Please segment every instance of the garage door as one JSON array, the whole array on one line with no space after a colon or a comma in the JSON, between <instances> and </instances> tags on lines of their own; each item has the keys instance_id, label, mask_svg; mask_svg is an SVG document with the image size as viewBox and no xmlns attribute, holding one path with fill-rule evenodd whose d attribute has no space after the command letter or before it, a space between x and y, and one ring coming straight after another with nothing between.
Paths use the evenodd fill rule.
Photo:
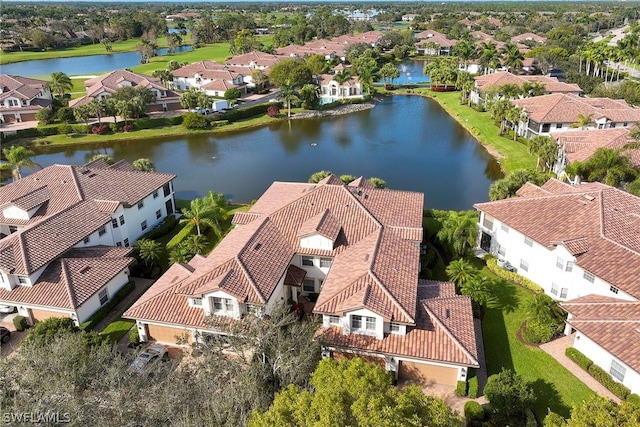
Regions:
<instances>
[{"instance_id":1,"label":"garage door","mask_svg":"<svg viewBox=\"0 0 640 427\"><path fill-rule=\"evenodd\" d=\"M444 367L413 362L401 361L399 372L399 377L401 378L415 381L456 386L457 382L457 372L459 371L455 368Z\"/></svg>"},{"instance_id":2,"label":"garage door","mask_svg":"<svg viewBox=\"0 0 640 427\"><path fill-rule=\"evenodd\" d=\"M39 309L31 309L31 316L34 322L42 321L52 317L61 318L70 317L70 313L58 312Z\"/></svg>"},{"instance_id":3,"label":"garage door","mask_svg":"<svg viewBox=\"0 0 640 427\"><path fill-rule=\"evenodd\" d=\"M171 344L176 344L178 339L182 339L187 338L187 343L190 344L192 343L192 336L191 332L185 329L169 327L165 326L154 325L148 324L147 329L149 339L155 341L162 343Z\"/></svg>"},{"instance_id":4,"label":"garage door","mask_svg":"<svg viewBox=\"0 0 640 427\"><path fill-rule=\"evenodd\" d=\"M371 363L377 365L383 369L385 369L385 359L380 357L361 355L351 353L333 352L333 360L339 361L348 360L355 357L358 357L362 359L366 362Z\"/></svg>"}]
</instances>

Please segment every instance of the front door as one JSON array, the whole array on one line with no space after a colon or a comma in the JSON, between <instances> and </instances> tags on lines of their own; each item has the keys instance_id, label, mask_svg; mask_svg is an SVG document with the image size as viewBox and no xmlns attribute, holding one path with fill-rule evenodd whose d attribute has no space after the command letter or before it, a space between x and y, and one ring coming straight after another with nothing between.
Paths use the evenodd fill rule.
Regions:
<instances>
[{"instance_id":1,"label":"front door","mask_svg":"<svg viewBox=\"0 0 640 427\"><path fill-rule=\"evenodd\" d=\"M490 235L483 231L481 236L481 240L480 247L483 251L490 252L491 244L491 239L492 239L491 235Z\"/></svg>"}]
</instances>

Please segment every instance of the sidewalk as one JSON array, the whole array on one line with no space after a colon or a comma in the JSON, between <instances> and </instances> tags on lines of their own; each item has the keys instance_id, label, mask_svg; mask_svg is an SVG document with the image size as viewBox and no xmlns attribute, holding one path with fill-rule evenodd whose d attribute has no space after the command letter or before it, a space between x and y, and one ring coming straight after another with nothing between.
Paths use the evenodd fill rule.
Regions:
<instances>
[{"instance_id":1,"label":"sidewalk","mask_svg":"<svg viewBox=\"0 0 640 427\"><path fill-rule=\"evenodd\" d=\"M572 334L554 340L548 343L540 345L540 348L551 356L567 369L592 390L599 395L619 403L621 400L585 371L565 355L565 350L572 345L576 334Z\"/></svg>"},{"instance_id":2,"label":"sidewalk","mask_svg":"<svg viewBox=\"0 0 640 427\"><path fill-rule=\"evenodd\" d=\"M118 304L114 308L94 329L98 333L102 331L112 322L116 320L152 285L154 281L150 279L132 277L129 279L135 282L135 287L129 295Z\"/></svg>"}]
</instances>

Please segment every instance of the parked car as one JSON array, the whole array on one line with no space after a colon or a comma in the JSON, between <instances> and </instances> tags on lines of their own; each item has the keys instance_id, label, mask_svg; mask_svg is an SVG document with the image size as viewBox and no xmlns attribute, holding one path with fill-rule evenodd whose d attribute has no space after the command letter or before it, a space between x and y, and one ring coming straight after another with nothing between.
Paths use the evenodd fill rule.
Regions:
<instances>
[{"instance_id":1,"label":"parked car","mask_svg":"<svg viewBox=\"0 0 640 427\"><path fill-rule=\"evenodd\" d=\"M17 311L17 307L16 306L4 305L0 305L0 313L4 314L8 314L13 313Z\"/></svg>"},{"instance_id":2,"label":"parked car","mask_svg":"<svg viewBox=\"0 0 640 427\"><path fill-rule=\"evenodd\" d=\"M5 344L9 342L10 340L10 331L5 327L0 326L0 339L1 343Z\"/></svg>"},{"instance_id":3,"label":"parked car","mask_svg":"<svg viewBox=\"0 0 640 427\"><path fill-rule=\"evenodd\" d=\"M207 115L211 113L211 110L207 108L202 109L198 108L194 108L196 109L191 109L190 112L199 113L205 115Z\"/></svg>"},{"instance_id":4,"label":"parked car","mask_svg":"<svg viewBox=\"0 0 640 427\"><path fill-rule=\"evenodd\" d=\"M149 364L159 361L169 361L169 356L168 349L161 345L152 345L148 347L133 360L130 365L133 369L140 372L144 370Z\"/></svg>"}]
</instances>

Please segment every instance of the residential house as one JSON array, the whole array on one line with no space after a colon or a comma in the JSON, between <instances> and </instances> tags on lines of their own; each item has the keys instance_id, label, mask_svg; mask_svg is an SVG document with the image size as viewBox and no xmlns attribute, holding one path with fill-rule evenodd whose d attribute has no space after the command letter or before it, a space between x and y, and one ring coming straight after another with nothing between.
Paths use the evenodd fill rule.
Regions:
<instances>
[{"instance_id":1,"label":"residential house","mask_svg":"<svg viewBox=\"0 0 640 427\"><path fill-rule=\"evenodd\" d=\"M546 38L535 34L533 33L528 32L511 37L511 41L514 43L533 42L540 44L542 44L546 42Z\"/></svg>"},{"instance_id":2,"label":"residential house","mask_svg":"<svg viewBox=\"0 0 640 427\"><path fill-rule=\"evenodd\" d=\"M80 166L52 165L0 188L0 304L16 306L20 314L28 318L31 323L51 317L70 317L78 324L87 320L98 308L107 303L120 288L128 282L131 246L141 235L175 211L173 184L174 174L135 171L130 163L122 161L110 166L99 160Z\"/></svg>"},{"instance_id":3,"label":"residential house","mask_svg":"<svg viewBox=\"0 0 640 427\"><path fill-rule=\"evenodd\" d=\"M246 94L248 86L245 79L250 80L251 76L251 71L248 67L230 67L210 61L204 60L184 66L171 72L173 76L173 80L170 84L171 87L178 90L188 90L192 88L205 92L208 96L223 97L226 90L233 88L240 90L241 93Z\"/></svg>"},{"instance_id":4,"label":"residential house","mask_svg":"<svg viewBox=\"0 0 640 427\"><path fill-rule=\"evenodd\" d=\"M317 79L321 90L321 96L320 103L323 104L334 102L341 99L346 99L363 98L364 96L362 85L357 76L350 76L347 81L340 83L336 80L334 74L324 74L317 77Z\"/></svg>"},{"instance_id":5,"label":"residential house","mask_svg":"<svg viewBox=\"0 0 640 427\"><path fill-rule=\"evenodd\" d=\"M200 335L217 333L206 320L208 316L224 316L238 322L246 315L266 315L278 304L297 301L305 305L307 314L322 316L323 326L317 333L326 343L324 355L339 358L359 355L376 361L399 377L455 385L458 380L466 380L467 368L479 366L470 299L456 295L453 284L418 280L422 225L423 195L418 193L375 188L362 177L346 185L333 175L316 184L274 182L248 212L236 213L233 219L234 228L207 257L196 256L187 264L175 263L123 316L136 320L141 339L172 343L182 336L190 343L204 338Z\"/></svg>"},{"instance_id":6,"label":"residential house","mask_svg":"<svg viewBox=\"0 0 640 427\"><path fill-rule=\"evenodd\" d=\"M432 30L428 30L415 35L419 40L415 45L416 50L419 55L442 56L448 56L452 54L452 50L457 41L458 40L451 40L442 34Z\"/></svg>"},{"instance_id":7,"label":"residential house","mask_svg":"<svg viewBox=\"0 0 640 427\"><path fill-rule=\"evenodd\" d=\"M284 57L279 55L274 55L258 51L253 51L248 53L234 56L224 63L229 67L245 67L251 70L255 69L264 70L271 67L280 61L284 59Z\"/></svg>"},{"instance_id":8,"label":"residential house","mask_svg":"<svg viewBox=\"0 0 640 427\"><path fill-rule=\"evenodd\" d=\"M624 100L616 100L608 98L591 98L581 97L571 94L556 93L541 96L521 99L511 101L514 105L523 109L526 118L517 124L517 134L530 138L535 135L548 135L552 132L566 131L582 129L604 129L620 127L631 127L640 121L640 109L629 106ZM588 119L590 123L585 123L581 126L577 126L583 119Z\"/></svg>"},{"instance_id":9,"label":"residential house","mask_svg":"<svg viewBox=\"0 0 640 427\"><path fill-rule=\"evenodd\" d=\"M568 164L574 162L584 162L591 158L597 149L602 148L616 150L620 150L630 158L634 167L640 167L640 149L636 148L624 148L634 140L629 136L631 128L625 128L594 129L588 130L578 130L562 132L552 132L550 136L559 144L559 153L557 161L553 168L554 172L560 176Z\"/></svg>"},{"instance_id":10,"label":"residential house","mask_svg":"<svg viewBox=\"0 0 640 427\"><path fill-rule=\"evenodd\" d=\"M598 183L570 185L552 178L541 187L528 183L518 191L518 197L474 205L479 212L480 247L515 266L518 273L541 286L548 295L563 302L562 306L569 312L567 333L576 330L574 346L619 381L636 393L640 393L640 345L635 345L640 338L636 331L640 314L640 283L637 279L640 275L640 198L615 188Z\"/></svg>"},{"instance_id":11,"label":"residential house","mask_svg":"<svg viewBox=\"0 0 640 427\"><path fill-rule=\"evenodd\" d=\"M52 95L50 90L46 81L18 76L10 76L6 74L0 74L0 123L16 123L36 120L35 116L38 111L43 108L49 108L52 100Z\"/></svg>"},{"instance_id":12,"label":"residential house","mask_svg":"<svg viewBox=\"0 0 640 427\"><path fill-rule=\"evenodd\" d=\"M508 84L517 86L522 90L526 84L531 84L536 83L543 86L546 93L560 93L578 95L584 94L582 90L577 84L570 84L561 82L556 78L538 75L524 76L516 75L506 71L502 71L474 77L474 88L471 94L471 98L473 102L479 105L486 102L484 94L491 88L498 88Z\"/></svg>"},{"instance_id":13,"label":"residential house","mask_svg":"<svg viewBox=\"0 0 640 427\"><path fill-rule=\"evenodd\" d=\"M160 79L137 73L126 70L116 70L108 73L85 81L86 96L69 101L69 106L73 107L91 102L94 99L102 100L110 96L118 90L124 87L147 87L155 96L156 100L147 106L147 112L171 111L181 109L180 98L178 94L164 87L161 83Z\"/></svg>"},{"instance_id":14,"label":"residential house","mask_svg":"<svg viewBox=\"0 0 640 427\"><path fill-rule=\"evenodd\" d=\"M406 14L401 16L401 18L403 22L413 22L416 18L420 16L421 15L415 14Z\"/></svg>"}]
</instances>

